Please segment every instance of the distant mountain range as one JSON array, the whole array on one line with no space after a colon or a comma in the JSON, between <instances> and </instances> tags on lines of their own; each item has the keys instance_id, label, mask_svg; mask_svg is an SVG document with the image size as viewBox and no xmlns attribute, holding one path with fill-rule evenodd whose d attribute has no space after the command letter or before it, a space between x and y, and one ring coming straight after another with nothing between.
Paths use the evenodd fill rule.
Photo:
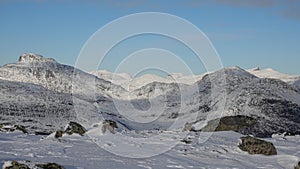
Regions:
<instances>
[{"instance_id":1,"label":"distant mountain range","mask_svg":"<svg viewBox=\"0 0 300 169\"><path fill-rule=\"evenodd\" d=\"M52 132L63 127L70 121L77 121L86 126L90 126L94 123L107 119L115 120L123 130L181 129L186 122L191 123L195 129L200 131L211 120L225 116L236 116L241 115L250 117L256 120L256 124L238 131L243 134L250 134L262 137L269 137L273 134L287 132L300 135L300 76L292 76L283 74L270 69L261 69L244 70L238 67L227 68L202 75L188 76L177 74L172 74L165 78L153 75L146 75L136 78L126 74L117 74L106 71L96 71L87 73L73 67L61 64L50 58L45 58L40 55L29 53L21 55L17 63L4 65L0 69L0 124L12 125L17 124L23 125L31 132ZM176 123L179 118L182 123Z\"/></svg>"}]
</instances>

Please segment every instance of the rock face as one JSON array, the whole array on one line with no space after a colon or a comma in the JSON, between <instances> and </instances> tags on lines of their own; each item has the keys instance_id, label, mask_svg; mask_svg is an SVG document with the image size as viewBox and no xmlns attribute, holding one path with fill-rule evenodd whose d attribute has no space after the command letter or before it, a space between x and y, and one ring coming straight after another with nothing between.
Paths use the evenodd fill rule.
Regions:
<instances>
[{"instance_id":1,"label":"rock face","mask_svg":"<svg viewBox=\"0 0 300 169\"><path fill-rule=\"evenodd\" d=\"M67 94L60 93L49 90L40 86L32 84L0 80L0 113L1 117L0 119L2 124L13 126L18 125L21 130L25 131L23 126L26 126L26 131L30 133L41 132L50 133L65 126L68 122L76 119L76 113L73 106L72 107L73 101L71 95Z\"/></svg>"},{"instance_id":2,"label":"rock face","mask_svg":"<svg viewBox=\"0 0 300 169\"><path fill-rule=\"evenodd\" d=\"M277 155L277 153L276 149L272 143L258 139L248 136L244 137L242 137L241 136L240 141L238 146L241 150L246 151L250 154L255 154L272 155Z\"/></svg>"},{"instance_id":3,"label":"rock face","mask_svg":"<svg viewBox=\"0 0 300 169\"><path fill-rule=\"evenodd\" d=\"M222 131L230 131L243 132L243 131L245 128L254 126L256 124L256 120L253 118L245 116L240 115L236 116L228 116L216 119L209 121L207 125L203 128L200 130L205 132Z\"/></svg>"}]
</instances>

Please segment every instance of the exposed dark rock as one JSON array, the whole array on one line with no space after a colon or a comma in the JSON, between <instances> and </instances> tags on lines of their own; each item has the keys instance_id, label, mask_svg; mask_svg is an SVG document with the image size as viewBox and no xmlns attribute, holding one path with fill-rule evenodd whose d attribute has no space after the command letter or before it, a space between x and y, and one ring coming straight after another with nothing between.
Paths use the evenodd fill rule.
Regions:
<instances>
[{"instance_id":1,"label":"exposed dark rock","mask_svg":"<svg viewBox=\"0 0 300 169\"><path fill-rule=\"evenodd\" d=\"M285 131L284 136L295 136L297 134L290 132L286 132Z\"/></svg>"},{"instance_id":2,"label":"exposed dark rock","mask_svg":"<svg viewBox=\"0 0 300 169\"><path fill-rule=\"evenodd\" d=\"M12 161L11 164L11 166L3 168L6 169L30 169L26 164L22 164L16 161Z\"/></svg>"},{"instance_id":3,"label":"exposed dark rock","mask_svg":"<svg viewBox=\"0 0 300 169\"><path fill-rule=\"evenodd\" d=\"M274 134L278 134L286 132L287 133L300 134L300 107L298 104L294 103L291 101L276 99L271 99L267 98L269 99L264 99L258 100L255 102L249 101L251 102L250 106L253 107L259 107L261 110L261 114L268 115L266 116L271 117L271 120L262 117L258 119L258 123L252 128L248 130L250 131L246 131L242 134L252 134L258 137L271 137L273 133Z\"/></svg>"},{"instance_id":4,"label":"exposed dark rock","mask_svg":"<svg viewBox=\"0 0 300 169\"><path fill-rule=\"evenodd\" d=\"M86 130L83 126L76 122L70 122L67 128L66 127L65 133L69 134L70 135L74 134L75 133L81 135L81 136L84 135L85 131L86 133Z\"/></svg>"},{"instance_id":5,"label":"exposed dark rock","mask_svg":"<svg viewBox=\"0 0 300 169\"><path fill-rule=\"evenodd\" d=\"M2 129L0 131L11 132L13 132L17 130L22 131L24 133L28 133L26 127L22 125L15 125L12 127L11 127L0 125L0 129Z\"/></svg>"},{"instance_id":6,"label":"exposed dark rock","mask_svg":"<svg viewBox=\"0 0 300 169\"><path fill-rule=\"evenodd\" d=\"M202 105L201 107L200 105L198 109L202 112L204 113L207 112L208 112L212 109L207 105Z\"/></svg>"},{"instance_id":7,"label":"exposed dark rock","mask_svg":"<svg viewBox=\"0 0 300 169\"><path fill-rule=\"evenodd\" d=\"M16 130L19 130L23 132L24 133L28 133L25 126L21 125L16 125L14 126Z\"/></svg>"},{"instance_id":8,"label":"exposed dark rock","mask_svg":"<svg viewBox=\"0 0 300 169\"><path fill-rule=\"evenodd\" d=\"M58 164L54 163L49 163L47 164L36 164L36 168L37 167L44 169L66 169L64 167Z\"/></svg>"},{"instance_id":9,"label":"exposed dark rock","mask_svg":"<svg viewBox=\"0 0 300 169\"><path fill-rule=\"evenodd\" d=\"M64 135L64 131L58 130L57 132L56 130L55 137L55 138L59 138L62 137L63 133Z\"/></svg>"},{"instance_id":10,"label":"exposed dark rock","mask_svg":"<svg viewBox=\"0 0 300 169\"><path fill-rule=\"evenodd\" d=\"M216 119L209 121L207 125L203 128L200 130L205 132L222 131L234 131L238 132L242 129L249 127L250 127L256 124L256 120L253 118L246 116L239 115L235 116L228 116Z\"/></svg>"},{"instance_id":11,"label":"exposed dark rock","mask_svg":"<svg viewBox=\"0 0 300 169\"><path fill-rule=\"evenodd\" d=\"M300 169L300 160L297 165L296 164L295 169Z\"/></svg>"},{"instance_id":12,"label":"exposed dark rock","mask_svg":"<svg viewBox=\"0 0 300 169\"><path fill-rule=\"evenodd\" d=\"M103 123L102 129L101 129L103 134L104 132L105 134L106 130L107 130L114 134L115 132L115 128L118 128L117 123L115 121L111 120L105 120Z\"/></svg>"},{"instance_id":13,"label":"exposed dark rock","mask_svg":"<svg viewBox=\"0 0 300 169\"><path fill-rule=\"evenodd\" d=\"M7 127L3 126L0 131L7 132L14 132L15 130L15 128Z\"/></svg>"},{"instance_id":14,"label":"exposed dark rock","mask_svg":"<svg viewBox=\"0 0 300 169\"><path fill-rule=\"evenodd\" d=\"M171 119L176 119L179 115L179 113L177 112L172 113L169 117Z\"/></svg>"},{"instance_id":15,"label":"exposed dark rock","mask_svg":"<svg viewBox=\"0 0 300 169\"><path fill-rule=\"evenodd\" d=\"M42 135L46 136L51 134L51 132L37 131L35 131L35 135Z\"/></svg>"},{"instance_id":16,"label":"exposed dark rock","mask_svg":"<svg viewBox=\"0 0 300 169\"><path fill-rule=\"evenodd\" d=\"M262 140L248 136L244 137L242 137L241 136L240 141L238 146L241 150L246 151L250 154L255 154L272 155L277 155L277 153L276 149L272 143Z\"/></svg>"},{"instance_id":17,"label":"exposed dark rock","mask_svg":"<svg viewBox=\"0 0 300 169\"><path fill-rule=\"evenodd\" d=\"M187 139L184 139L180 141L186 144L191 144L192 142L192 141Z\"/></svg>"}]
</instances>

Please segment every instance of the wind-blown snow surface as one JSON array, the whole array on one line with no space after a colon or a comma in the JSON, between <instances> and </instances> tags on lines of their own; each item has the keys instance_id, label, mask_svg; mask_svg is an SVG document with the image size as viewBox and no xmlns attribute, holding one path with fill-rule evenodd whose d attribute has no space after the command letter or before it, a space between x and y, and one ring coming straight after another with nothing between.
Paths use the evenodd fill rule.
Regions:
<instances>
[{"instance_id":1,"label":"wind-blown snow surface","mask_svg":"<svg viewBox=\"0 0 300 169\"><path fill-rule=\"evenodd\" d=\"M87 136L82 137L77 135L63 137L60 142L57 139L50 137L43 139L39 136L29 135L25 135L21 133L0 133L1 150L0 151L0 163L13 160L29 160L36 163L49 162L55 162L64 166L68 169L82 168L93 169L115 168L138 169L145 169L158 168L162 169L187 168L193 168L197 169L202 168L253 168L292 169L298 162L300 155L300 136L288 137L277 137L267 140L272 142L277 149L278 155L274 156L252 155L242 151L237 147L238 139L243 135L233 132L216 132L203 144L200 139L205 139L203 135L201 138L195 133L190 133L188 136L192 143L188 144L182 142L165 153L149 158L129 158L117 156L99 147ZM119 149L125 151L131 147L138 147L139 145L132 143L128 143L126 148L125 146ZM165 140L159 142L149 142L149 144L159 144L162 148L167 146ZM116 145L110 142L105 142L106 149L114 149ZM138 150L130 153L137 155L144 153ZM171 139L176 137L177 133L173 132L171 137L166 139ZM149 135L152 133L140 133ZM114 137L111 133L109 137Z\"/></svg>"},{"instance_id":2,"label":"wind-blown snow surface","mask_svg":"<svg viewBox=\"0 0 300 169\"><path fill-rule=\"evenodd\" d=\"M0 124L11 125L24 125L30 134L37 132L52 132L64 128L69 121L77 121L89 130L85 137L69 136L64 136L60 142L50 136L42 141L40 136L28 135L17 133L0 133L1 148L0 153L1 162L15 159L24 160L55 162L68 166L77 166L87 168L197 168L205 167L210 168L292 168L299 156L299 136L289 137L285 140L279 138L271 139L272 134L285 133L300 134L300 91L295 84L300 81L286 82L282 79L270 78L260 78L258 74L253 74L238 67L227 68L214 72L192 77L186 77L178 74L163 78L148 74L138 78L133 78L125 74L113 74L105 71L89 74L75 68L57 63L54 59L45 58L39 55L29 53L21 56L18 62L0 67ZM266 137L278 147L280 153L276 156L268 157L257 155L251 156L237 149L237 141L241 134L230 132L224 132L216 133L202 144L206 136L201 132L190 133L193 140L192 144L181 143L187 133L182 132L183 127L186 122L192 124L197 131L205 126L210 120L226 116L235 116L242 115L254 118L257 122L254 126L243 129L240 133L262 137ZM93 128L94 123L101 123L105 119L115 121L119 127L114 135L107 133L102 135L99 128ZM113 152L134 157L148 155L157 151L161 151L160 155L142 159L133 159L114 156L107 152ZM186 83L174 83L173 79L181 81ZM135 138L142 138L140 142L135 142ZM153 135L162 136L149 139ZM115 75L118 81L114 83Z\"/></svg>"}]
</instances>

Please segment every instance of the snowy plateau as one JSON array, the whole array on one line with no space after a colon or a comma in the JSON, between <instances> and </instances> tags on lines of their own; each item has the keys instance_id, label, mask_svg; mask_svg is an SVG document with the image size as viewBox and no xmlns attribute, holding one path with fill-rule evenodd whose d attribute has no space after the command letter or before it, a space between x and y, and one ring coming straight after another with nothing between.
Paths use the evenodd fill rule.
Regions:
<instances>
[{"instance_id":1,"label":"snowy plateau","mask_svg":"<svg viewBox=\"0 0 300 169\"><path fill-rule=\"evenodd\" d=\"M31 168L43 168L34 164L47 163L56 163L67 169L112 169L116 168L139 169L205 168L236 168L295 169L300 159L300 76L287 75L271 69L256 69L246 70L239 67L226 68L201 75L185 76L181 74L171 74L165 78L154 75L145 75L135 78L125 73L113 73L102 70L87 73L76 68L58 63L54 59L31 53L27 53L20 56L16 63L6 64L0 68L0 163L4 169L13 168L12 164L16 162L24 164ZM276 155L252 154L242 150L239 146L241 142L240 138L248 135L273 144L276 149ZM84 134L66 134L71 121L84 126ZM58 131L63 131L58 138Z\"/></svg>"}]
</instances>

